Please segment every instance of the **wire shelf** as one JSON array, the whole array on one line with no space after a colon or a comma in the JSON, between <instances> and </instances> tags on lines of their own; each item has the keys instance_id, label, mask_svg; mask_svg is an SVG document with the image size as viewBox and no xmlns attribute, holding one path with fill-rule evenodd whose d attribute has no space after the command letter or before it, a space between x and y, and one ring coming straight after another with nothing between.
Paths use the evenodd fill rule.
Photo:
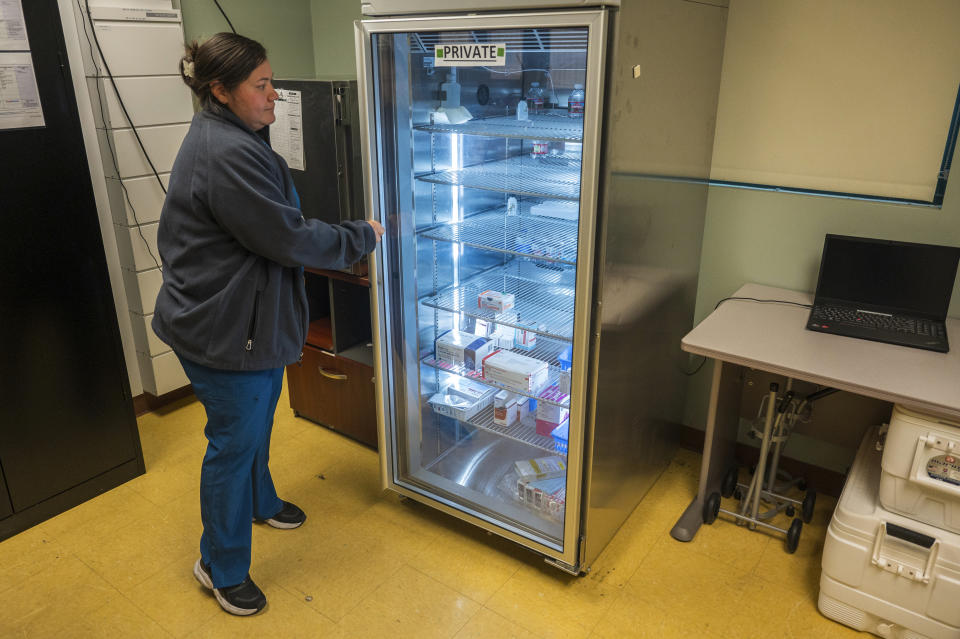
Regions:
<instances>
[{"instance_id":1,"label":"wire shelf","mask_svg":"<svg viewBox=\"0 0 960 639\"><path fill-rule=\"evenodd\" d=\"M481 372L469 369L463 365L452 364L447 362L438 360L430 354L421 360L421 364L428 367L463 377L490 387L507 391L535 399L546 404L569 408L569 395L562 395L562 400L558 401L540 397L540 394L548 390L557 388L549 382L544 386L533 391L525 391L484 378ZM559 367L548 365L548 380L557 380L561 371Z\"/></svg>"},{"instance_id":2,"label":"wire shelf","mask_svg":"<svg viewBox=\"0 0 960 639\"><path fill-rule=\"evenodd\" d=\"M538 159L524 155L454 170L418 175L417 179L427 182L473 188L513 194L567 200L579 200L581 167L579 156L567 155L546 156Z\"/></svg>"},{"instance_id":3,"label":"wire shelf","mask_svg":"<svg viewBox=\"0 0 960 639\"><path fill-rule=\"evenodd\" d=\"M544 283L511 275L504 269L498 269L470 279L462 285L450 288L436 295L421 298L421 303L428 307L529 330L537 334L568 342L572 341L574 310L574 290L567 286ZM508 312L500 313L487 309L478 308L478 296L489 289L515 295L515 307ZM532 263L531 269L537 268L537 263Z\"/></svg>"},{"instance_id":4,"label":"wire shelf","mask_svg":"<svg viewBox=\"0 0 960 639\"><path fill-rule=\"evenodd\" d=\"M505 116L477 119L460 124L439 123L420 125L413 127L419 130L432 132L505 138L533 139L564 142L583 142L583 118L570 118L565 112L561 114L542 114L530 115L528 120L518 120L514 117Z\"/></svg>"},{"instance_id":5,"label":"wire shelf","mask_svg":"<svg viewBox=\"0 0 960 639\"><path fill-rule=\"evenodd\" d=\"M508 216L505 208L472 216L461 222L427 229L419 234L422 238L464 245L486 250L526 257L531 257L541 261L570 265L576 265L578 222L529 214L530 208L535 205L525 203L520 206L520 215ZM576 212L576 204L571 203L572 210ZM568 202L556 203L566 206ZM551 206L550 202L540 206Z\"/></svg>"},{"instance_id":6,"label":"wire shelf","mask_svg":"<svg viewBox=\"0 0 960 639\"><path fill-rule=\"evenodd\" d=\"M500 436L527 444L541 449L556 455L566 457L566 453L557 450L555 440L550 436L539 435L536 431L534 415L529 415L510 426L502 426L494 423L494 410L492 406L484 409L472 418L467 423L483 430L495 433Z\"/></svg>"}]
</instances>

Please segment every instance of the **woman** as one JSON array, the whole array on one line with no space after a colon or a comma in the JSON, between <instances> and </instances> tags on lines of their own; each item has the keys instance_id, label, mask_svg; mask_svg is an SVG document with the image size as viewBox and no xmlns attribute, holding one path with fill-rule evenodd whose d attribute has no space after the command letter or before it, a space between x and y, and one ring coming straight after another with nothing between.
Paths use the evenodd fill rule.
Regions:
<instances>
[{"instance_id":1,"label":"woman","mask_svg":"<svg viewBox=\"0 0 960 639\"><path fill-rule=\"evenodd\" d=\"M272 73L263 45L242 36L220 32L200 46L193 42L180 64L182 78L198 98L202 109L195 115L175 161L159 224L158 246L163 264L163 284L157 299L152 328L175 351L207 414L205 432L208 442L201 473L201 514L203 529L194 575L230 614L253 615L266 605L266 598L249 576L252 520L260 520L278 528L298 528L307 517L297 506L278 498L268 467L270 435L285 366L301 358L309 319L302 267L340 269L360 260L375 248L384 230L375 220L331 225L303 218L288 166L266 143L265 128L275 120Z\"/></svg>"}]
</instances>

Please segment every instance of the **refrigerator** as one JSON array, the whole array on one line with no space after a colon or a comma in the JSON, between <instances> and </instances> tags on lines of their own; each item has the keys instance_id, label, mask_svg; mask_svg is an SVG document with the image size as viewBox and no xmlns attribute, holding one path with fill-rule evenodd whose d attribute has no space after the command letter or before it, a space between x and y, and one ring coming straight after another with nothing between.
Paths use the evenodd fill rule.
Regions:
<instances>
[{"instance_id":1,"label":"refrigerator","mask_svg":"<svg viewBox=\"0 0 960 639\"><path fill-rule=\"evenodd\" d=\"M511 3L374 0L363 4L364 19L356 23L361 142L368 214L387 228L370 268L382 486L521 544L563 571L585 573L671 459L680 434L686 383L680 338L692 325L725 12L721 5L709 16L681 1L638 2L626 16L614 1L587 8L577 1ZM664 42L646 58L660 63L637 88L617 89L625 77L640 79L647 38ZM674 99L695 100L691 108L670 110ZM664 65L683 79L671 81Z\"/></svg>"}]
</instances>

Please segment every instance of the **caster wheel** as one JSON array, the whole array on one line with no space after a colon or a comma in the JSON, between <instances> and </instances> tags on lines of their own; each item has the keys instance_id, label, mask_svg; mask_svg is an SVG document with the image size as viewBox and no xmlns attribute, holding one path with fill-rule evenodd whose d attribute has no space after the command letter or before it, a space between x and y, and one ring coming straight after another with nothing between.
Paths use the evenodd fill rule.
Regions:
<instances>
[{"instance_id":1,"label":"caster wheel","mask_svg":"<svg viewBox=\"0 0 960 639\"><path fill-rule=\"evenodd\" d=\"M786 552L792 554L795 552L798 546L803 523L799 518L795 518L788 529L786 539Z\"/></svg>"},{"instance_id":2,"label":"caster wheel","mask_svg":"<svg viewBox=\"0 0 960 639\"><path fill-rule=\"evenodd\" d=\"M743 494L740 488L736 488L734 491L733 496L738 501L742 500L743 496Z\"/></svg>"},{"instance_id":3,"label":"caster wheel","mask_svg":"<svg viewBox=\"0 0 960 639\"><path fill-rule=\"evenodd\" d=\"M812 491L808 491L802 503L802 518L805 523L810 523L813 518L816 500L816 492Z\"/></svg>"},{"instance_id":4,"label":"caster wheel","mask_svg":"<svg viewBox=\"0 0 960 639\"><path fill-rule=\"evenodd\" d=\"M807 483L805 479L800 479L797 484L797 488L801 491L806 491L807 489Z\"/></svg>"},{"instance_id":5,"label":"caster wheel","mask_svg":"<svg viewBox=\"0 0 960 639\"><path fill-rule=\"evenodd\" d=\"M792 518L794 517L795 513L795 508L792 506L788 506L784 511L787 517Z\"/></svg>"},{"instance_id":6,"label":"caster wheel","mask_svg":"<svg viewBox=\"0 0 960 639\"><path fill-rule=\"evenodd\" d=\"M709 496L704 504L702 515L703 523L710 525L716 520L719 512L721 498L719 493L715 492Z\"/></svg>"},{"instance_id":7,"label":"caster wheel","mask_svg":"<svg viewBox=\"0 0 960 639\"><path fill-rule=\"evenodd\" d=\"M724 477L721 484L721 492L722 497L727 498L733 496L737 487L738 471L737 467L730 467Z\"/></svg>"}]
</instances>

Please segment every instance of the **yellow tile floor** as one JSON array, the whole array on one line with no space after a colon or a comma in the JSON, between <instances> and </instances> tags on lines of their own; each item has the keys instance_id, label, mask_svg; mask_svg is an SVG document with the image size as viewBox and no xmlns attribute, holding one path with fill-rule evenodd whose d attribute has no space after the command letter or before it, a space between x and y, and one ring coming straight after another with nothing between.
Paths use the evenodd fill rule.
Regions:
<instances>
[{"instance_id":1,"label":"yellow tile floor","mask_svg":"<svg viewBox=\"0 0 960 639\"><path fill-rule=\"evenodd\" d=\"M782 540L723 521L703 527L692 543L676 543L667 533L695 492L700 456L682 450L585 577L575 578L550 567L530 552L419 504L380 490L378 460L373 451L292 414L284 391L277 413L270 464L281 496L302 506L310 517L302 528L288 531L255 525L252 575L269 598L268 608L256 617L238 618L226 614L192 576L200 531L198 488L204 416L201 404L187 399L138 420L148 473L0 544L0 637L278 637L385 638L632 637L827 638L859 635L820 616L816 608L821 548L833 501L821 497L814 523L805 527L797 554L786 555Z\"/></svg>"}]
</instances>

